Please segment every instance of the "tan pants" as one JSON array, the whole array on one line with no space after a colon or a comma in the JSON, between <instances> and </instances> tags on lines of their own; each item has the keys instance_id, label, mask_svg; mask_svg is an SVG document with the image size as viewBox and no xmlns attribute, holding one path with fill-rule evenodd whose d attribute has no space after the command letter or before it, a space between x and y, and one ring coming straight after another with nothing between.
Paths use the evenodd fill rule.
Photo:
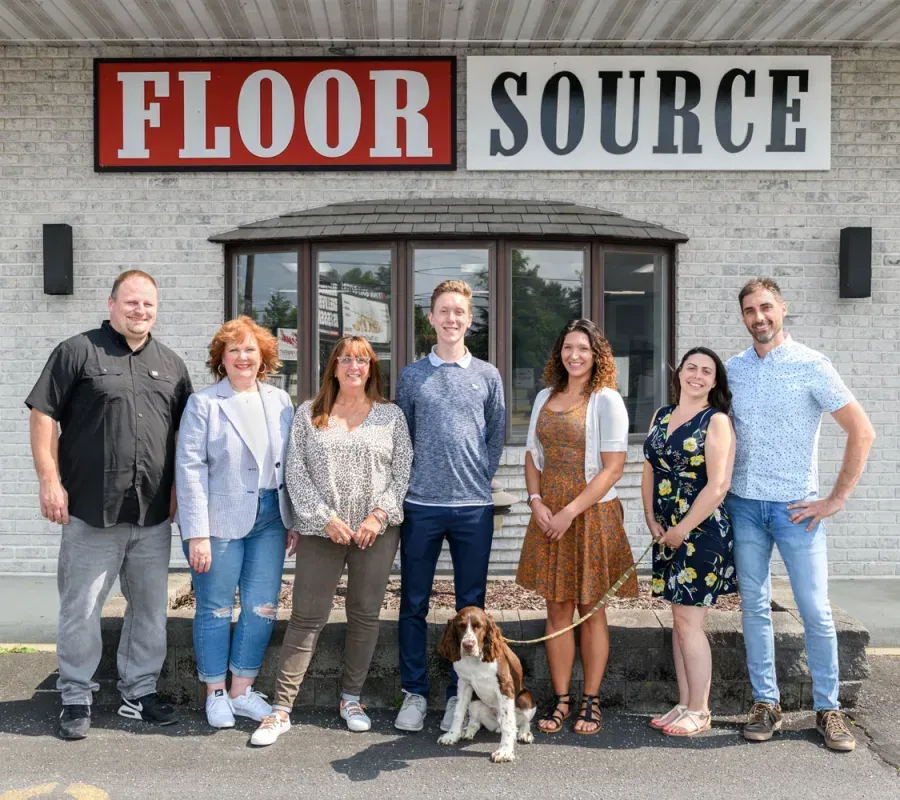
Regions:
<instances>
[{"instance_id":1,"label":"tan pants","mask_svg":"<svg viewBox=\"0 0 900 800\"><path fill-rule=\"evenodd\" d=\"M387 582L399 542L400 531L398 527L391 527L378 537L371 547L362 551L354 544L347 546L338 545L325 536L300 535L297 550L292 612L282 645L273 706L288 709L292 707L313 655L318 638L329 617L335 591L346 563L348 570L346 605L347 627L342 685L345 694L360 695L378 639L379 618Z\"/></svg>"}]
</instances>

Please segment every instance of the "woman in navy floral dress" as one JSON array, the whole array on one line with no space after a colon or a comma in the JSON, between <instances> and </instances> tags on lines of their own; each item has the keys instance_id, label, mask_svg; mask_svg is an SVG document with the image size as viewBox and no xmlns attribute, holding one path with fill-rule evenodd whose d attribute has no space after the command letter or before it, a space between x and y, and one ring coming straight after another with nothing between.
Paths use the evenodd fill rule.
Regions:
<instances>
[{"instance_id":1,"label":"woman in navy floral dress","mask_svg":"<svg viewBox=\"0 0 900 800\"><path fill-rule=\"evenodd\" d=\"M737 591L733 554L733 531L723 503L730 483L734 458L734 435L728 413L732 400L723 363L713 351L699 346L686 353L672 380L675 404L662 408L656 413L644 446L645 461L642 480L642 495L646 521L655 542L653 553L653 594L670 601L674 617L673 652L679 689L679 703L672 710L652 720L651 725L672 736L692 736L710 728L709 696L711 675L711 654L704 628L705 615L719 595Z\"/></svg>"}]
</instances>

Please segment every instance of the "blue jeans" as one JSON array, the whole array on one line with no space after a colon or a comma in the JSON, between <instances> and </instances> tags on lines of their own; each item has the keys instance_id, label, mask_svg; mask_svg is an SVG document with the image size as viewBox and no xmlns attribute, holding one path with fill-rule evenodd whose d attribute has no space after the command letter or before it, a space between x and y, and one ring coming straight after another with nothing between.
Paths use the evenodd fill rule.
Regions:
<instances>
[{"instance_id":1,"label":"blue jeans","mask_svg":"<svg viewBox=\"0 0 900 800\"><path fill-rule=\"evenodd\" d=\"M805 531L810 520L795 524L790 521L786 503L745 499L729 493L725 505L733 523L735 542L734 552L742 609L742 622L749 673L755 702L778 703L780 698L776 680L773 630L771 614L771 587L770 566L773 544L777 545L789 576L792 590L804 627L808 665L812 678L815 711L838 709L839 679L837 639L828 596L828 576L825 526L820 522L812 532Z\"/></svg>"},{"instance_id":2,"label":"blue jeans","mask_svg":"<svg viewBox=\"0 0 900 800\"><path fill-rule=\"evenodd\" d=\"M196 600L196 609L193 627L193 641L200 681L204 683L224 682L228 668L237 677L253 678L257 676L273 630L285 556L286 531L280 513L277 490L261 490L259 498L257 516L253 528L245 537L237 539L210 538L212 555L210 571L203 573L191 571ZM231 629L235 591L240 587L241 612L232 636ZM187 556L189 547L187 541L182 545Z\"/></svg>"},{"instance_id":3,"label":"blue jeans","mask_svg":"<svg viewBox=\"0 0 900 800\"><path fill-rule=\"evenodd\" d=\"M448 539L454 572L454 585L457 611L470 605L484 608L489 560L493 536L493 506L432 507L406 503L401 531L401 599L399 617L399 649L401 682L406 691L428 697L430 686L427 673L426 622L434 577L444 538ZM447 698L456 695L456 673L451 668L451 683L447 691Z\"/></svg>"}]
</instances>

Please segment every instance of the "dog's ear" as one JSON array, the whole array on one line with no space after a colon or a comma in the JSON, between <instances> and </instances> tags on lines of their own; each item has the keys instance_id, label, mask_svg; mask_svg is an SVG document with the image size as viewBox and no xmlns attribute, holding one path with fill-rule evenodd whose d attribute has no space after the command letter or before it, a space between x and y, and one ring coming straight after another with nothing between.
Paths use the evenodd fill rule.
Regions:
<instances>
[{"instance_id":1,"label":"dog's ear","mask_svg":"<svg viewBox=\"0 0 900 800\"><path fill-rule=\"evenodd\" d=\"M503 638L502 633L490 615L485 613L485 619L486 629L483 643L482 660L486 662L494 662L503 655Z\"/></svg>"},{"instance_id":2,"label":"dog's ear","mask_svg":"<svg viewBox=\"0 0 900 800\"><path fill-rule=\"evenodd\" d=\"M461 660L461 642L455 625L456 619L455 617L446 623L445 630L438 646L438 654L451 662L455 662Z\"/></svg>"}]
</instances>

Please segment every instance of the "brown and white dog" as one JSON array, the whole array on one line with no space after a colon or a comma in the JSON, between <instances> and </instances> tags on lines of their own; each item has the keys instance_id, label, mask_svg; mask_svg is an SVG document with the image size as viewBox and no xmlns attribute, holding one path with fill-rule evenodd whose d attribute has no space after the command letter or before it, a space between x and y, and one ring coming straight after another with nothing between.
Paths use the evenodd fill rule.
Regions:
<instances>
[{"instance_id":1,"label":"brown and white dog","mask_svg":"<svg viewBox=\"0 0 900 800\"><path fill-rule=\"evenodd\" d=\"M461 610L448 623L438 648L439 654L451 661L458 676L458 701L450 730L437 740L440 745L455 745L460 739L471 740L482 726L493 732L501 731L500 747L490 755L494 763L514 761L514 742L533 743L533 735L530 730L530 723L536 712L535 702L530 692L523 687L523 675L520 660L503 640L500 629L485 611L474 605ZM468 725L462 727L468 711Z\"/></svg>"}]
</instances>

